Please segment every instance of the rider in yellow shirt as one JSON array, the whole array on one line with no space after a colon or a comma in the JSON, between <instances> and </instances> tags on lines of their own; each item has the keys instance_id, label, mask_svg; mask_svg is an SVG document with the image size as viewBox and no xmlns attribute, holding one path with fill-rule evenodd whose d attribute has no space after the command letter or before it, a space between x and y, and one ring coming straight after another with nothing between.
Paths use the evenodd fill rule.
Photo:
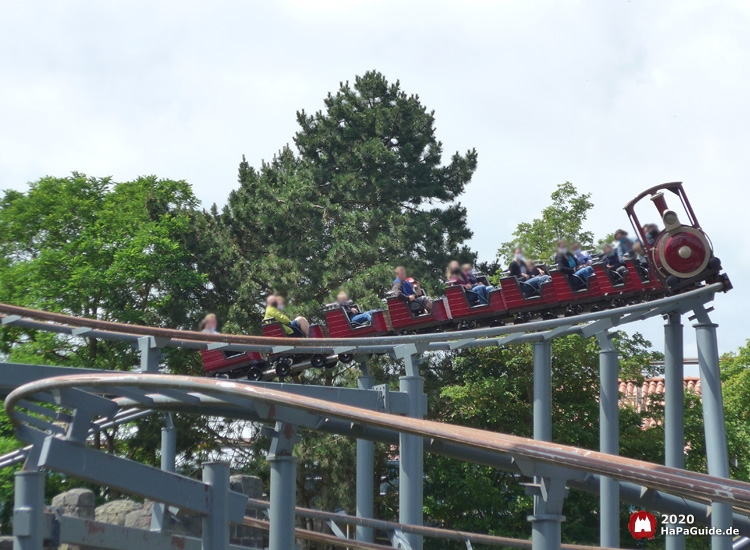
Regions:
<instances>
[{"instance_id":1,"label":"rider in yellow shirt","mask_svg":"<svg viewBox=\"0 0 750 550\"><path fill-rule=\"evenodd\" d=\"M272 294L268 296L264 319L264 321L275 321L280 323L287 336L307 337L309 330L309 324L305 317L299 316L292 320L283 313L285 305L283 297Z\"/></svg>"}]
</instances>

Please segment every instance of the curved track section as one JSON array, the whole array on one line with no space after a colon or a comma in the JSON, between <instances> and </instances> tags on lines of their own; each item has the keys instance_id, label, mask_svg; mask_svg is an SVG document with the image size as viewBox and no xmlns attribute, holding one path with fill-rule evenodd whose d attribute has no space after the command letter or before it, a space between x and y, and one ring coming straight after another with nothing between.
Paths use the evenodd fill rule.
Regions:
<instances>
[{"instance_id":1,"label":"curved track section","mask_svg":"<svg viewBox=\"0 0 750 550\"><path fill-rule=\"evenodd\" d=\"M265 422L287 421L287 412L306 413L305 425L316 428L333 419L365 427L379 428L461 446L470 451L482 451L492 454L512 456L514 460L565 467L580 472L605 476L691 499L728 503L750 510L750 484L573 447L429 421L370 411L241 383L192 377L142 374L103 374L58 377L27 384L9 394L5 404L8 415L19 428L19 435L37 439L28 432L37 432L37 437L46 437L43 426L20 408L40 412L34 401L50 402L50 395L58 405L67 409L76 409L75 395L64 390L81 390L97 394L121 408L143 408L206 414L208 408L212 413L229 418L245 418L251 406ZM466 461L473 461L469 452Z\"/></svg>"},{"instance_id":2,"label":"curved track section","mask_svg":"<svg viewBox=\"0 0 750 550\"><path fill-rule=\"evenodd\" d=\"M359 353L391 353L402 346L413 345L421 351L446 351L461 348L482 347L554 338L572 334L591 336L610 328L673 312L685 313L712 300L715 294L723 290L723 284L717 283L676 295L632 305L569 317L496 327L400 336L389 336L358 338L281 338L224 334L214 334L112 322L47 312L0 303L3 324L11 324L34 329L53 331L79 336L104 337L109 336L129 340L139 337L150 337L163 340L162 346L202 349L214 347L230 350L272 353L293 348L296 353Z\"/></svg>"}]
</instances>

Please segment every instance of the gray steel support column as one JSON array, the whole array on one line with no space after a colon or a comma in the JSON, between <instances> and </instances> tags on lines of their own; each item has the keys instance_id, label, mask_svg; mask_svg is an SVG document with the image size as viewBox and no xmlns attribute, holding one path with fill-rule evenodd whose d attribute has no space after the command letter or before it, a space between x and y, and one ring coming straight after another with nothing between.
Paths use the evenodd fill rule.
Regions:
<instances>
[{"instance_id":1,"label":"gray steel support column","mask_svg":"<svg viewBox=\"0 0 750 550\"><path fill-rule=\"evenodd\" d=\"M710 475L727 478L730 476L728 451L719 365L719 356L716 331L717 325L712 323L705 308L694 310L698 321L695 325L702 393L702 402L708 471ZM711 507L711 523L714 528L726 529L732 526L732 509L730 504L722 503L713 503ZM712 535L712 550L728 550L732 548L732 536Z\"/></svg>"},{"instance_id":2,"label":"gray steel support column","mask_svg":"<svg viewBox=\"0 0 750 550\"><path fill-rule=\"evenodd\" d=\"M162 471L175 472L176 468L176 433L172 413L164 413L164 425L161 430L161 452L160 464ZM161 503L155 503L152 508L151 530L156 531L161 531L167 528L165 524L165 516L166 506Z\"/></svg>"},{"instance_id":3,"label":"gray steel support column","mask_svg":"<svg viewBox=\"0 0 750 550\"><path fill-rule=\"evenodd\" d=\"M400 434L399 439L399 523L418 525L423 525L423 438L407 434ZM418 373L419 355L408 355L404 358L407 375L400 378L400 390L408 394L409 398L409 411L408 416L414 418L422 418L424 413L423 408L424 399L423 388L423 379ZM413 550L423 550L423 536L414 534L403 534Z\"/></svg>"},{"instance_id":4,"label":"gray steel support column","mask_svg":"<svg viewBox=\"0 0 750 550\"><path fill-rule=\"evenodd\" d=\"M373 518L374 498L374 442L357 438L356 459L356 517ZM367 361L360 361L360 368L361 374L358 381L358 388L365 390L372 390L374 379L370 374ZM374 536L372 527L356 526L356 540L366 542L374 542Z\"/></svg>"},{"instance_id":5,"label":"gray steel support column","mask_svg":"<svg viewBox=\"0 0 750 550\"><path fill-rule=\"evenodd\" d=\"M296 471L297 459L292 456L293 447L296 441L296 430L293 425L277 423L268 458L270 469L269 550L294 550L295 546L296 489Z\"/></svg>"},{"instance_id":6,"label":"gray steel support column","mask_svg":"<svg viewBox=\"0 0 750 550\"><path fill-rule=\"evenodd\" d=\"M542 341L534 343L534 364L533 368L534 380L533 425L533 436L535 440L552 442L551 398L552 394L551 383L551 341Z\"/></svg>"},{"instance_id":7,"label":"gray steel support column","mask_svg":"<svg viewBox=\"0 0 750 550\"><path fill-rule=\"evenodd\" d=\"M683 326L681 322L681 314L673 312L668 315L668 321L665 328L665 466L680 468L685 468L684 451L685 446L684 435L684 387ZM685 550L685 535L666 535L666 550Z\"/></svg>"},{"instance_id":8,"label":"gray steel support column","mask_svg":"<svg viewBox=\"0 0 750 550\"><path fill-rule=\"evenodd\" d=\"M552 433L551 403L552 397L551 368L551 342L547 340L534 343L534 368L533 436L535 440L552 442ZM534 494L534 513L528 518L532 525L532 550L551 550L560 548L561 540L561 522L565 520L561 513L562 499L551 498L547 491L536 490ZM560 490L559 481L551 483L549 479L545 479L537 476L534 481L539 488L555 486L555 491L561 491L565 494L564 479Z\"/></svg>"},{"instance_id":9,"label":"gray steel support column","mask_svg":"<svg viewBox=\"0 0 750 550\"><path fill-rule=\"evenodd\" d=\"M202 550L229 550L229 528L228 495L230 488L229 480L230 474L228 464L223 462L211 462L202 464L202 480L210 486L210 515L203 518L202 523Z\"/></svg>"},{"instance_id":10,"label":"gray steel support column","mask_svg":"<svg viewBox=\"0 0 750 550\"><path fill-rule=\"evenodd\" d=\"M141 364L141 371L144 372L157 373L160 359L160 350L157 346L156 339L149 336L146 336L138 338L138 346L140 354Z\"/></svg>"},{"instance_id":11,"label":"gray steel support column","mask_svg":"<svg viewBox=\"0 0 750 550\"><path fill-rule=\"evenodd\" d=\"M619 369L618 354L612 340L615 335L606 332L596 335L600 348L599 358L600 366L600 452L615 455L619 455ZM620 547L619 484L616 480L606 477L601 477L600 490L600 543L602 547L616 548Z\"/></svg>"},{"instance_id":12,"label":"gray steel support column","mask_svg":"<svg viewBox=\"0 0 750 550\"><path fill-rule=\"evenodd\" d=\"M13 550L43 550L44 521L44 495L45 473L37 470L23 470L15 473L13 528Z\"/></svg>"}]
</instances>

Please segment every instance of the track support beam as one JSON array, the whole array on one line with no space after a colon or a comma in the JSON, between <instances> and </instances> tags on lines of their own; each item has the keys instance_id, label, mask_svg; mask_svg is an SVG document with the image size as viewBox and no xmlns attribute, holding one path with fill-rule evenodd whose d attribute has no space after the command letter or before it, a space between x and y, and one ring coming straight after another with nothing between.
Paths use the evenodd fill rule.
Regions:
<instances>
[{"instance_id":1,"label":"track support beam","mask_svg":"<svg viewBox=\"0 0 750 550\"><path fill-rule=\"evenodd\" d=\"M203 517L202 524L202 550L229 550L229 505L228 496L230 488L229 479L229 465L224 462L203 463L202 479L210 488L209 514Z\"/></svg>"},{"instance_id":2,"label":"track support beam","mask_svg":"<svg viewBox=\"0 0 750 550\"><path fill-rule=\"evenodd\" d=\"M172 413L164 413L164 424L161 430L161 470L174 473L176 470L176 431ZM152 508L151 531L162 531L167 528L166 521L167 517L166 513L167 509L163 503L154 503Z\"/></svg>"},{"instance_id":3,"label":"track support beam","mask_svg":"<svg viewBox=\"0 0 750 550\"><path fill-rule=\"evenodd\" d=\"M561 524L565 519L562 513L562 505L567 492L564 478L548 476L535 476L532 491L534 498L534 513L527 518L532 524L532 550L553 550L561 548ZM533 435L535 440L552 442L552 387L551 340L543 340L534 344L534 357L533 370L534 374Z\"/></svg>"},{"instance_id":4,"label":"track support beam","mask_svg":"<svg viewBox=\"0 0 750 550\"><path fill-rule=\"evenodd\" d=\"M372 519L374 510L374 442L362 439L357 439L356 446L356 517ZM358 380L358 387L363 390L371 390L375 381L371 375L366 360L359 360L361 375ZM374 542L373 528L359 525L356 528L356 540L364 542Z\"/></svg>"},{"instance_id":5,"label":"track support beam","mask_svg":"<svg viewBox=\"0 0 750 550\"><path fill-rule=\"evenodd\" d=\"M296 483L297 458L292 456L293 448L297 441L296 426L278 421L274 431L268 459L270 466L270 503L269 518L270 522L269 539L269 550L291 550L296 548L295 541Z\"/></svg>"},{"instance_id":6,"label":"track support beam","mask_svg":"<svg viewBox=\"0 0 750 550\"><path fill-rule=\"evenodd\" d=\"M23 470L15 473L13 524L13 550L43 550L44 534L44 499L45 473L38 470Z\"/></svg>"},{"instance_id":7,"label":"track support beam","mask_svg":"<svg viewBox=\"0 0 750 550\"><path fill-rule=\"evenodd\" d=\"M600 349L599 355L600 373L600 452L615 455L619 455L619 367L618 354L613 342L614 333L604 332L596 334ZM601 477L600 488L600 543L601 547L616 548L620 547L619 486L617 480L607 477Z\"/></svg>"},{"instance_id":8,"label":"track support beam","mask_svg":"<svg viewBox=\"0 0 750 550\"><path fill-rule=\"evenodd\" d=\"M719 363L719 356L716 329L718 325L712 323L705 307L701 306L694 311L698 322L694 326L695 330L702 390L703 414L708 470L709 475L730 478L728 451ZM711 507L711 521L712 527L724 530L732 526L732 506L727 503L713 503ZM728 550L732 548L732 537L725 535L712 535L712 550Z\"/></svg>"},{"instance_id":9,"label":"track support beam","mask_svg":"<svg viewBox=\"0 0 750 550\"><path fill-rule=\"evenodd\" d=\"M401 433L399 437L399 522L404 524L423 525L423 439L418 436ZM424 418L424 406L423 379L419 374L418 368L420 357L416 354L412 354L405 357L406 376L400 377L400 390L409 396L409 411L408 416L414 418ZM423 550L423 536L414 534L403 534L412 550Z\"/></svg>"},{"instance_id":10,"label":"track support beam","mask_svg":"<svg viewBox=\"0 0 750 550\"><path fill-rule=\"evenodd\" d=\"M685 467L684 451L685 447L684 434L684 383L683 328L680 314L676 312L668 313L668 321L665 328L665 465L670 467L681 468ZM685 550L685 535L666 535L666 550Z\"/></svg>"}]
</instances>

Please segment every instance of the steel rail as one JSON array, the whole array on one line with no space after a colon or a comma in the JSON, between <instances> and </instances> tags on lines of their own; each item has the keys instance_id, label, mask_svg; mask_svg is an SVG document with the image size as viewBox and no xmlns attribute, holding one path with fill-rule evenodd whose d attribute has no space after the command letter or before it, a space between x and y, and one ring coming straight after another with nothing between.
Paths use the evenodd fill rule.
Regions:
<instances>
[{"instance_id":1,"label":"steel rail","mask_svg":"<svg viewBox=\"0 0 750 550\"><path fill-rule=\"evenodd\" d=\"M352 539L347 539L324 533L312 531L300 528L295 528L295 538L323 543L338 548L347 548L359 550L393 550L392 546L387 546L378 544L359 541ZM248 517L244 517L243 525L259 529L266 531L270 531L270 522L265 520Z\"/></svg>"},{"instance_id":2,"label":"steel rail","mask_svg":"<svg viewBox=\"0 0 750 550\"><path fill-rule=\"evenodd\" d=\"M186 402L180 403L182 411L192 409L199 415L206 394L227 400L221 416L232 417L242 413L243 402L258 401L268 406L268 421L273 421L277 405L325 418L334 418L360 425L378 427L444 442L458 444L470 450L481 450L502 455L509 454L516 460L560 466L592 474L605 476L693 499L707 499L711 501L750 506L750 484L682 470L584 449L413 418L407 418L324 401L232 381L169 375L107 373L98 375L87 374L58 377L29 383L13 391L6 399L5 407L9 417L17 426L20 422L15 413L21 401L34 400L34 395L60 389L83 387L90 389L105 388L108 395L117 390L127 393L127 388L139 388L149 394L148 406L141 404L144 408L155 408L160 403L164 403L164 408L174 407L176 392L184 391ZM169 397L160 396L159 391L172 390Z\"/></svg>"},{"instance_id":3,"label":"steel rail","mask_svg":"<svg viewBox=\"0 0 750 550\"><path fill-rule=\"evenodd\" d=\"M373 519L329 512L296 506L296 516L342 523L348 525L369 527L383 531L394 530L422 535L429 538L437 538L443 540L451 540L498 547L531 548L531 540L482 534L443 528L405 524L383 520ZM266 509L270 508L270 502L256 499L249 498L248 505L257 509ZM561 547L566 550L591 550L602 548L589 546L563 543Z\"/></svg>"},{"instance_id":4,"label":"steel rail","mask_svg":"<svg viewBox=\"0 0 750 550\"><path fill-rule=\"evenodd\" d=\"M356 348L362 346L421 344L494 337L524 332L543 331L576 324L590 323L606 319L619 319L617 324L641 319L640 314L673 306L677 309L694 299L706 302L724 287L722 283L714 283L689 292L619 308L566 317L508 326L401 336L389 336L354 338L326 338L314 339L316 347L331 348ZM6 304L0 304L0 312L21 317L117 333L160 338L219 343L267 346L291 346L297 348L311 347L311 340L306 338L285 338L207 333L130 324L77 317L63 314L47 312Z\"/></svg>"}]
</instances>

